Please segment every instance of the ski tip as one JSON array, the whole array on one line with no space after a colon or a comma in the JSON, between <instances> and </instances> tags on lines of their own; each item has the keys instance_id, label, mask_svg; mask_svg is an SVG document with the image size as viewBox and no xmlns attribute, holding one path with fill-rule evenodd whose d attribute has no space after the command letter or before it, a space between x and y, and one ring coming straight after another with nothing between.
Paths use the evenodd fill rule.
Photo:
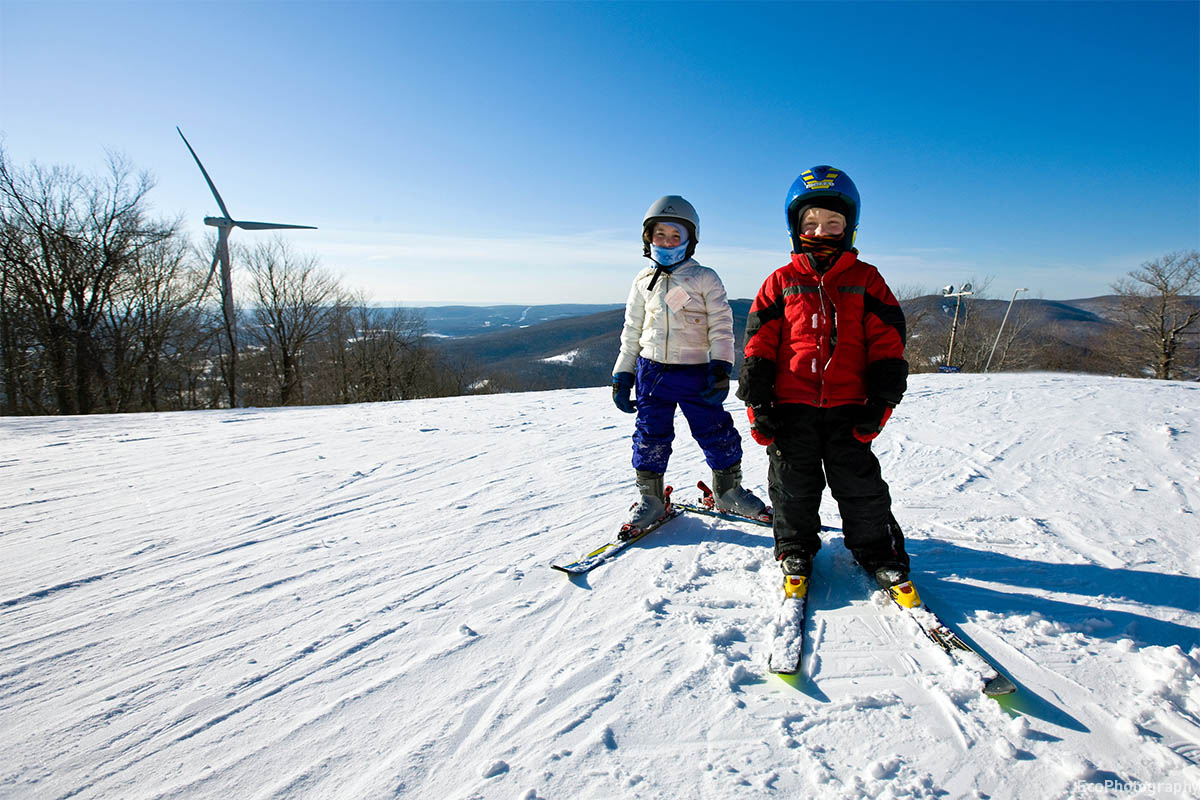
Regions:
<instances>
[{"instance_id":1,"label":"ski tip","mask_svg":"<svg viewBox=\"0 0 1200 800\"><path fill-rule=\"evenodd\" d=\"M998 697L1012 694L1017 691L1017 687L1010 679L1003 675L999 675L986 682L983 689L983 693L990 697Z\"/></svg>"},{"instance_id":2,"label":"ski tip","mask_svg":"<svg viewBox=\"0 0 1200 800\"><path fill-rule=\"evenodd\" d=\"M788 666L776 665L769 658L768 663L768 671L772 674L778 675L786 679L793 678L799 674L800 670L798 664L793 666L789 665Z\"/></svg>"}]
</instances>

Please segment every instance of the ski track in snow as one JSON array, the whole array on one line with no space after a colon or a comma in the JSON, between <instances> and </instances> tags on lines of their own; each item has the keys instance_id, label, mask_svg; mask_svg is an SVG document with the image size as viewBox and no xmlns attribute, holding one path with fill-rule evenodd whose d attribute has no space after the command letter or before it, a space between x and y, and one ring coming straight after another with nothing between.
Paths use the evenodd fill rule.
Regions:
<instances>
[{"instance_id":1,"label":"ski track in snow","mask_svg":"<svg viewBox=\"0 0 1200 800\"><path fill-rule=\"evenodd\" d=\"M0 420L0 753L0 797L428 798L1051 797L1200 796L1200 523L1200 385L1063 375L919 376L876 445L913 558L913 577L930 607L1009 673L1022 691L1002 703L981 696L970 674L922 639L911 621L878 595L832 532L816 560L802 677L784 680L765 671L779 592L769 529L686 513L587 576L571 579L547 567L609 540L633 496L629 451L632 419L613 409L604 388L340 407ZM686 500L708 473L681 417L668 479ZM733 400L727 404L744 435L746 483L765 496L766 460ZM838 526L837 505L826 496L823 521Z\"/></svg>"}]
</instances>

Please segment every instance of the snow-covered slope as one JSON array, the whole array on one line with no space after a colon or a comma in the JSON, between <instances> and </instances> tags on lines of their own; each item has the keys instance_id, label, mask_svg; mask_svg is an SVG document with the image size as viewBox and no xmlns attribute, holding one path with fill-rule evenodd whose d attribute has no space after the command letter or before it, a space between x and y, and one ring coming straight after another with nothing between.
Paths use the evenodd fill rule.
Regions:
<instances>
[{"instance_id":1,"label":"snow-covered slope","mask_svg":"<svg viewBox=\"0 0 1200 800\"><path fill-rule=\"evenodd\" d=\"M779 579L768 529L704 517L681 517L581 580L548 569L606 541L632 498L629 441L633 420L612 408L606 388L340 407L0 421L0 797L422 798L1099 797L1200 796L1200 476L1199 385L1055 375L921 376L876 445L913 555L914 578L932 608L1004 667L1021 691L1005 704L989 699L873 592L833 532L817 559L804 678L788 683L765 670ZM684 497L707 472L681 418L669 479ZM765 492L766 458L747 436L746 483ZM840 524L827 497L824 522Z\"/></svg>"}]
</instances>

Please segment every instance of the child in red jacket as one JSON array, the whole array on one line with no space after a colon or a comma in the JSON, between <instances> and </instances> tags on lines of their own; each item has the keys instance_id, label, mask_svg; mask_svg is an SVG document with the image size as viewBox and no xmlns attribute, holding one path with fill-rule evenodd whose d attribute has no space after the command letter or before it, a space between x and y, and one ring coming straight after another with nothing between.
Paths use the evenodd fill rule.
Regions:
<instances>
[{"instance_id":1,"label":"child in red jacket","mask_svg":"<svg viewBox=\"0 0 1200 800\"><path fill-rule=\"evenodd\" d=\"M845 544L860 564L885 588L907 580L909 565L902 532L892 513L890 495L870 443L879 433L905 392L909 364L904 360L905 320L898 303L875 267L859 259L854 244L860 208L858 191L846 173L829 166L818 166L804 172L791 187L784 206L793 250L790 262L768 277L751 306L746 333L745 357L737 396L747 404L754 439L769 448L769 495L774 506L775 553L786 575L809 576L814 555L821 545L819 508L826 481L840 508Z\"/></svg>"}]
</instances>

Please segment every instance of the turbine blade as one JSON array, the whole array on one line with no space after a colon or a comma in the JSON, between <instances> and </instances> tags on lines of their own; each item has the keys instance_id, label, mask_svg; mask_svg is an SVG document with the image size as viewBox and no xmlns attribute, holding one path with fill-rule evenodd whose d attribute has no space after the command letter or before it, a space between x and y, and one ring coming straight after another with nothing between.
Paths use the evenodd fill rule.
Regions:
<instances>
[{"instance_id":1,"label":"turbine blade","mask_svg":"<svg viewBox=\"0 0 1200 800\"><path fill-rule=\"evenodd\" d=\"M232 218L216 188L213 182L195 152L177 125L177 130L188 148L206 180L211 191L223 213L226 218Z\"/></svg>"},{"instance_id":2,"label":"turbine blade","mask_svg":"<svg viewBox=\"0 0 1200 800\"><path fill-rule=\"evenodd\" d=\"M288 229L316 229L316 226L285 224L245 221L234 221L234 226L249 230Z\"/></svg>"},{"instance_id":3,"label":"turbine blade","mask_svg":"<svg viewBox=\"0 0 1200 800\"><path fill-rule=\"evenodd\" d=\"M210 270L205 282L204 287L200 295L201 300L206 295L210 286L217 267L219 262L220 254L220 245L218 244L214 251L212 263Z\"/></svg>"}]
</instances>

